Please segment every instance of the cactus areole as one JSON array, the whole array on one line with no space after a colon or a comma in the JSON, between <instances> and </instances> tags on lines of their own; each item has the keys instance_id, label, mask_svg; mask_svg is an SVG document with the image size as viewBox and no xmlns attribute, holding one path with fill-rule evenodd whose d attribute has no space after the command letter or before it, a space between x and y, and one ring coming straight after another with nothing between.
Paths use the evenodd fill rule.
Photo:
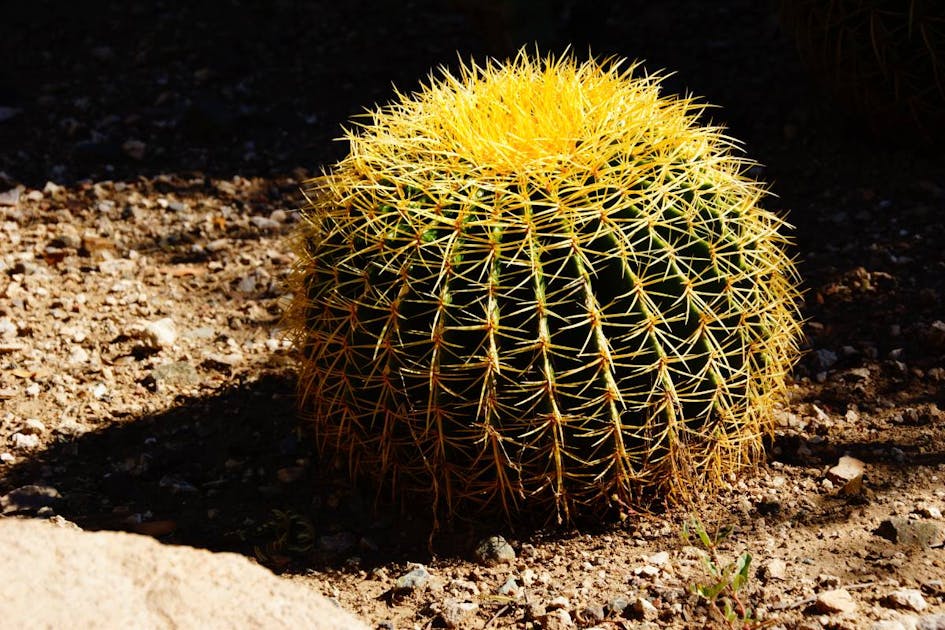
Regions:
<instances>
[{"instance_id":1,"label":"cactus areole","mask_svg":"<svg viewBox=\"0 0 945 630\"><path fill-rule=\"evenodd\" d=\"M758 206L765 189L745 175L753 163L737 155L737 146L722 130L696 121L703 108L689 99L659 96L659 77L633 75L640 67L617 60L578 62L570 57L540 59L521 53L512 62L464 66L458 74L443 72L418 91L371 112L345 136L351 152L324 175L309 182L297 238L297 261L289 320L300 355L299 399L304 415L313 422L320 450L401 497L431 501L436 512L451 515L476 509L572 522L579 516L630 510L655 498L685 498L694 488L717 489L733 471L756 461L797 349L796 273L785 248L783 220Z\"/></svg>"}]
</instances>

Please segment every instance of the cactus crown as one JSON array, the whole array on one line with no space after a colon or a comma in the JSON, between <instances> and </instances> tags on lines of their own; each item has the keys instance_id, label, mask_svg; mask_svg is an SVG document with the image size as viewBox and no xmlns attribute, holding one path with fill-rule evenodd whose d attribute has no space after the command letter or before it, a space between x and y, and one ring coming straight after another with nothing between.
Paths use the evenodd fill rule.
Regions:
<instances>
[{"instance_id":1,"label":"cactus crown","mask_svg":"<svg viewBox=\"0 0 945 630\"><path fill-rule=\"evenodd\" d=\"M727 473L755 460L796 349L795 271L784 250L781 219L757 206L764 188L744 175L752 163L733 154L733 142L718 128L696 123L703 108L690 99L660 97L658 76L633 77L638 65L557 58L535 59L523 53L509 64L468 65L380 108L346 135L351 152L325 175L309 182L297 249L299 256L289 320L301 352L300 397L302 408L313 418L320 445L346 460L353 472L366 470L396 488L428 495L451 515L463 504L502 509L510 516L525 508L571 520L578 505L593 513L640 504L655 491L675 497L687 495L693 483L715 488Z\"/></svg>"}]
</instances>

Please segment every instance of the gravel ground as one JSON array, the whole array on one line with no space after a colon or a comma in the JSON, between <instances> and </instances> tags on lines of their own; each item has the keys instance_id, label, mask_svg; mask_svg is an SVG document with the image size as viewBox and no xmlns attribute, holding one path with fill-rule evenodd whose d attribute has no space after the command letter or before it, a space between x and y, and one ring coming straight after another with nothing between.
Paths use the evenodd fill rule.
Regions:
<instances>
[{"instance_id":1,"label":"gravel ground","mask_svg":"<svg viewBox=\"0 0 945 630\"><path fill-rule=\"evenodd\" d=\"M514 531L489 523L462 524L429 540L429 513L415 506L372 509L375 499L319 463L294 417L292 355L279 330L284 278L293 261L285 241L296 220L301 182L342 155L339 126L370 104L391 97L391 81L408 90L433 67L501 45L494 31L481 32L463 13L428 0L406 3L231 2L179 9L160 2L31 3L2 9L9 31L0 46L0 256L0 513L64 517L87 529L120 529L152 535L168 542L239 551L337 601L380 628L726 627L692 588L709 582L703 544L679 539L690 512L673 508L580 532ZM747 551L753 557L739 599L775 628L945 628L945 338L944 169L941 154L875 143L810 87L765 3L677 1L616 4L591 27L575 23L569 38L588 38L596 53L649 59L648 67L676 69L667 89L693 92L720 106L711 116L731 125L777 196L769 205L789 212L805 287L806 346L765 465L755 474L732 479L730 490L696 508L708 529L734 528L716 552L724 565Z\"/></svg>"}]
</instances>

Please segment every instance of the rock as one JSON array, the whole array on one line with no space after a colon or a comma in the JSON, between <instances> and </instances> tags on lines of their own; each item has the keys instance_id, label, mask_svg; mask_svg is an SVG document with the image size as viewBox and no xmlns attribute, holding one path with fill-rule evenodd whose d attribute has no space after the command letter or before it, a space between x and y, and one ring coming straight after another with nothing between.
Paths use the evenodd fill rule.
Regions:
<instances>
[{"instance_id":1,"label":"rock","mask_svg":"<svg viewBox=\"0 0 945 630\"><path fill-rule=\"evenodd\" d=\"M177 475L163 475L158 482L158 487L169 490L173 494L191 494L199 492L198 488L188 481Z\"/></svg>"},{"instance_id":2,"label":"rock","mask_svg":"<svg viewBox=\"0 0 945 630\"><path fill-rule=\"evenodd\" d=\"M515 552L511 545L501 536L491 536L480 542L475 551L476 558L481 563L487 566L494 566L502 564L510 564L515 560L516 556Z\"/></svg>"},{"instance_id":3,"label":"rock","mask_svg":"<svg viewBox=\"0 0 945 630\"><path fill-rule=\"evenodd\" d=\"M762 567L763 575L766 580L785 580L787 566L784 560L775 558L768 561Z\"/></svg>"},{"instance_id":4,"label":"rock","mask_svg":"<svg viewBox=\"0 0 945 630\"><path fill-rule=\"evenodd\" d=\"M270 218L258 216L252 216L249 221L257 228L261 230L274 230L279 229L280 223Z\"/></svg>"},{"instance_id":5,"label":"rock","mask_svg":"<svg viewBox=\"0 0 945 630\"><path fill-rule=\"evenodd\" d=\"M67 363L71 365L80 365L89 362L90 356L88 352L82 346L75 346L71 351L67 359Z\"/></svg>"},{"instance_id":6,"label":"rock","mask_svg":"<svg viewBox=\"0 0 945 630\"><path fill-rule=\"evenodd\" d=\"M517 598L521 593L521 588L514 576L508 578L504 584L497 591L499 595Z\"/></svg>"},{"instance_id":7,"label":"rock","mask_svg":"<svg viewBox=\"0 0 945 630\"><path fill-rule=\"evenodd\" d=\"M859 368L854 368L847 370L843 375L851 380L868 380L871 375L869 368L865 367Z\"/></svg>"},{"instance_id":8,"label":"rock","mask_svg":"<svg viewBox=\"0 0 945 630\"><path fill-rule=\"evenodd\" d=\"M144 535L156 538L167 535L177 530L177 521L165 519L166 520L148 521L139 522L130 524L130 529L135 533Z\"/></svg>"},{"instance_id":9,"label":"rock","mask_svg":"<svg viewBox=\"0 0 945 630\"><path fill-rule=\"evenodd\" d=\"M918 630L945 630L945 614L941 613L937 614L927 615L922 616L917 619L915 629Z\"/></svg>"},{"instance_id":10,"label":"rock","mask_svg":"<svg viewBox=\"0 0 945 630\"><path fill-rule=\"evenodd\" d=\"M886 620L877 622L872 625L870 630L915 630L916 626L916 619L912 616L894 620Z\"/></svg>"},{"instance_id":11,"label":"rock","mask_svg":"<svg viewBox=\"0 0 945 630\"><path fill-rule=\"evenodd\" d=\"M0 206L8 206L12 207L18 204L21 194L24 189L21 185L17 187L7 190L0 193Z\"/></svg>"},{"instance_id":12,"label":"rock","mask_svg":"<svg viewBox=\"0 0 945 630\"><path fill-rule=\"evenodd\" d=\"M31 450L38 447L40 444L40 438L36 435L17 432L12 435L12 445L15 450Z\"/></svg>"},{"instance_id":13,"label":"rock","mask_svg":"<svg viewBox=\"0 0 945 630\"><path fill-rule=\"evenodd\" d=\"M411 591L426 586L432 577L424 565L417 565L414 569L398 578L395 583L395 589L399 591Z\"/></svg>"},{"instance_id":14,"label":"rock","mask_svg":"<svg viewBox=\"0 0 945 630\"><path fill-rule=\"evenodd\" d=\"M18 326L7 317L0 318L0 339L14 339L18 334L19 330Z\"/></svg>"},{"instance_id":15,"label":"rock","mask_svg":"<svg viewBox=\"0 0 945 630\"><path fill-rule=\"evenodd\" d=\"M546 630L558 630L566 628L570 628L574 626L573 620L569 612L563 609L557 609L547 613L541 617L542 628Z\"/></svg>"},{"instance_id":16,"label":"rock","mask_svg":"<svg viewBox=\"0 0 945 630\"><path fill-rule=\"evenodd\" d=\"M473 602L459 601L452 599L448 599L443 602L442 609L440 614L444 623L447 628L457 628L464 627L471 616L478 608L478 604Z\"/></svg>"},{"instance_id":17,"label":"rock","mask_svg":"<svg viewBox=\"0 0 945 630\"><path fill-rule=\"evenodd\" d=\"M850 593L845 589L834 589L819 593L815 599L814 608L817 612L825 614L842 613L849 613L854 612L857 608L857 604Z\"/></svg>"},{"instance_id":18,"label":"rock","mask_svg":"<svg viewBox=\"0 0 945 630\"><path fill-rule=\"evenodd\" d=\"M643 597L637 597L629 606L629 608L633 617L639 620L650 621L655 621L659 616L659 611L649 600Z\"/></svg>"},{"instance_id":19,"label":"rock","mask_svg":"<svg viewBox=\"0 0 945 630\"><path fill-rule=\"evenodd\" d=\"M532 601L526 601L524 608L524 619L527 621L539 621L546 613L545 606L539 602L534 600Z\"/></svg>"},{"instance_id":20,"label":"rock","mask_svg":"<svg viewBox=\"0 0 945 630\"><path fill-rule=\"evenodd\" d=\"M208 251L214 253L222 251L229 247L229 240L222 238L220 239L216 239L205 244L204 248Z\"/></svg>"},{"instance_id":21,"label":"rock","mask_svg":"<svg viewBox=\"0 0 945 630\"><path fill-rule=\"evenodd\" d=\"M934 506L923 505L916 508L915 513L922 517L934 519L942 519L942 512L938 507Z\"/></svg>"},{"instance_id":22,"label":"rock","mask_svg":"<svg viewBox=\"0 0 945 630\"><path fill-rule=\"evenodd\" d=\"M911 610L916 612L920 612L927 608L927 603L919 590L915 589L898 589L891 592L884 597L882 601L883 605L892 608Z\"/></svg>"},{"instance_id":23,"label":"rock","mask_svg":"<svg viewBox=\"0 0 945 630\"><path fill-rule=\"evenodd\" d=\"M0 575L17 577L0 581L0 618L8 627L91 628L122 630L128 628L309 628L321 630L367 630L367 626L307 586L281 579L242 556L180 546L166 546L148 537L116 532L83 532L34 520L0 519Z\"/></svg>"},{"instance_id":24,"label":"rock","mask_svg":"<svg viewBox=\"0 0 945 630\"><path fill-rule=\"evenodd\" d=\"M945 532L940 525L932 521L924 520L911 520L907 518L892 517L883 521L874 533L899 545L925 548L942 545L945 541Z\"/></svg>"},{"instance_id":25,"label":"rock","mask_svg":"<svg viewBox=\"0 0 945 630\"><path fill-rule=\"evenodd\" d=\"M181 388L195 385L200 382L200 376L196 368L186 361L178 361L163 364L156 367L150 372L149 379L159 389L165 386L176 387Z\"/></svg>"},{"instance_id":26,"label":"rock","mask_svg":"<svg viewBox=\"0 0 945 630\"><path fill-rule=\"evenodd\" d=\"M570 601L565 597L560 595L554 597L547 603L546 608L547 610L570 609Z\"/></svg>"},{"instance_id":27,"label":"rock","mask_svg":"<svg viewBox=\"0 0 945 630\"><path fill-rule=\"evenodd\" d=\"M848 456L844 456L839 459L838 464L829 469L826 477L836 484L843 485L856 479L861 478L865 470L865 466L863 462L853 457Z\"/></svg>"},{"instance_id":28,"label":"rock","mask_svg":"<svg viewBox=\"0 0 945 630\"><path fill-rule=\"evenodd\" d=\"M822 349L824 348L816 350L813 354L814 365L817 367L818 371L827 370L837 363L838 357L836 353L828 349Z\"/></svg>"},{"instance_id":29,"label":"rock","mask_svg":"<svg viewBox=\"0 0 945 630\"><path fill-rule=\"evenodd\" d=\"M606 608L612 615L621 616L630 604L629 600L622 596L617 596L610 599L606 604Z\"/></svg>"},{"instance_id":30,"label":"rock","mask_svg":"<svg viewBox=\"0 0 945 630\"><path fill-rule=\"evenodd\" d=\"M251 293L255 292L256 288L256 279L254 275L249 275L244 277L238 282L237 289L239 291L242 293Z\"/></svg>"},{"instance_id":31,"label":"rock","mask_svg":"<svg viewBox=\"0 0 945 630\"><path fill-rule=\"evenodd\" d=\"M24 422L22 432L27 434L36 435L40 435L46 433L46 425L41 421L34 418L27 418Z\"/></svg>"},{"instance_id":32,"label":"rock","mask_svg":"<svg viewBox=\"0 0 945 630\"><path fill-rule=\"evenodd\" d=\"M603 621L606 615L604 606L598 603L590 603L581 611L580 620L584 622L597 623Z\"/></svg>"},{"instance_id":33,"label":"rock","mask_svg":"<svg viewBox=\"0 0 945 630\"><path fill-rule=\"evenodd\" d=\"M149 346L155 349L162 349L170 347L176 342L178 336L174 320L170 318L163 318L152 322L148 322L144 324L142 332L142 337Z\"/></svg>"},{"instance_id":34,"label":"rock","mask_svg":"<svg viewBox=\"0 0 945 630\"><path fill-rule=\"evenodd\" d=\"M15 489L0 497L0 514L33 513L43 508L49 508L56 509L62 501L62 497L57 489L49 486L35 485L26 485Z\"/></svg>"},{"instance_id":35,"label":"rock","mask_svg":"<svg viewBox=\"0 0 945 630\"><path fill-rule=\"evenodd\" d=\"M14 117L19 114L22 110L21 109L7 106L0 106L0 122L4 122Z\"/></svg>"},{"instance_id":36,"label":"rock","mask_svg":"<svg viewBox=\"0 0 945 630\"><path fill-rule=\"evenodd\" d=\"M664 551L650 555L644 558L644 559L648 564L658 566L662 566L666 564L669 560L670 556L668 552Z\"/></svg>"}]
</instances>

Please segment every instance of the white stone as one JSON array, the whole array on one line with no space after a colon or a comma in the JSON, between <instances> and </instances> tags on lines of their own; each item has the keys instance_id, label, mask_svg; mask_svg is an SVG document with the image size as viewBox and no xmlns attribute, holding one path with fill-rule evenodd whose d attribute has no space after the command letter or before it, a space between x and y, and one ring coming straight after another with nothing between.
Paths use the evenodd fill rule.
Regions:
<instances>
[{"instance_id":1,"label":"white stone","mask_svg":"<svg viewBox=\"0 0 945 630\"><path fill-rule=\"evenodd\" d=\"M862 476L866 467L863 462L855 458L848 456L844 456L839 459L838 464L827 471L827 478L835 483L844 484Z\"/></svg>"},{"instance_id":2,"label":"white stone","mask_svg":"<svg viewBox=\"0 0 945 630\"><path fill-rule=\"evenodd\" d=\"M35 435L30 435L17 432L12 435L13 448L19 450L30 450L39 446L40 442L40 438Z\"/></svg>"},{"instance_id":3,"label":"white stone","mask_svg":"<svg viewBox=\"0 0 945 630\"><path fill-rule=\"evenodd\" d=\"M945 630L945 614L941 613L935 614L925 615L918 618L916 622L915 630Z\"/></svg>"},{"instance_id":4,"label":"white stone","mask_svg":"<svg viewBox=\"0 0 945 630\"><path fill-rule=\"evenodd\" d=\"M178 335L174 320L170 318L164 318L144 324L142 334L143 339L152 347L158 349L167 348L173 346L177 339Z\"/></svg>"},{"instance_id":5,"label":"white stone","mask_svg":"<svg viewBox=\"0 0 945 630\"><path fill-rule=\"evenodd\" d=\"M126 630L130 628L304 628L314 630L368 630L366 625L304 584L281 579L241 555L162 544L149 537L116 532L85 532L32 519L0 519L0 575L17 577L0 580L0 617L5 628L96 628L104 630Z\"/></svg>"},{"instance_id":6,"label":"white stone","mask_svg":"<svg viewBox=\"0 0 945 630\"><path fill-rule=\"evenodd\" d=\"M256 278L252 275L248 275L240 280L236 289L243 293L253 293L256 289Z\"/></svg>"},{"instance_id":7,"label":"white stone","mask_svg":"<svg viewBox=\"0 0 945 630\"><path fill-rule=\"evenodd\" d=\"M560 595L553 598L548 602L547 607L548 610L567 609L571 606L569 600L565 597Z\"/></svg>"},{"instance_id":8,"label":"white stone","mask_svg":"<svg viewBox=\"0 0 945 630\"><path fill-rule=\"evenodd\" d=\"M927 603L919 590L915 589L898 589L887 594L883 601L884 605L894 608L911 610L917 612L921 612L927 608Z\"/></svg>"},{"instance_id":9,"label":"white stone","mask_svg":"<svg viewBox=\"0 0 945 630\"><path fill-rule=\"evenodd\" d=\"M781 559L773 558L763 565L764 577L769 580L785 580L787 566L785 561Z\"/></svg>"},{"instance_id":10,"label":"white stone","mask_svg":"<svg viewBox=\"0 0 945 630\"><path fill-rule=\"evenodd\" d=\"M835 589L822 592L817 595L815 601L815 607L818 612L829 614L836 613L847 613L854 612L857 608L857 604L850 593L845 589Z\"/></svg>"},{"instance_id":11,"label":"white stone","mask_svg":"<svg viewBox=\"0 0 945 630\"><path fill-rule=\"evenodd\" d=\"M670 556L668 552L664 551L650 555L644 558L647 563L653 565L658 566L662 566L666 564L669 560Z\"/></svg>"},{"instance_id":12,"label":"white stone","mask_svg":"<svg viewBox=\"0 0 945 630\"><path fill-rule=\"evenodd\" d=\"M78 365L86 363L89 361L90 357L89 353L81 346L76 346L71 351L67 361L71 365Z\"/></svg>"},{"instance_id":13,"label":"white stone","mask_svg":"<svg viewBox=\"0 0 945 630\"><path fill-rule=\"evenodd\" d=\"M46 427L42 421L34 418L27 418L24 422L23 432L26 433L36 435L45 433Z\"/></svg>"},{"instance_id":14,"label":"white stone","mask_svg":"<svg viewBox=\"0 0 945 630\"><path fill-rule=\"evenodd\" d=\"M443 603L441 615L447 628L457 628L464 627L469 618L478 608L478 604L474 602L448 600Z\"/></svg>"},{"instance_id":15,"label":"white stone","mask_svg":"<svg viewBox=\"0 0 945 630\"><path fill-rule=\"evenodd\" d=\"M630 604L631 610L640 618L647 621L653 621L657 619L659 615L659 611L647 598L639 597Z\"/></svg>"}]
</instances>

